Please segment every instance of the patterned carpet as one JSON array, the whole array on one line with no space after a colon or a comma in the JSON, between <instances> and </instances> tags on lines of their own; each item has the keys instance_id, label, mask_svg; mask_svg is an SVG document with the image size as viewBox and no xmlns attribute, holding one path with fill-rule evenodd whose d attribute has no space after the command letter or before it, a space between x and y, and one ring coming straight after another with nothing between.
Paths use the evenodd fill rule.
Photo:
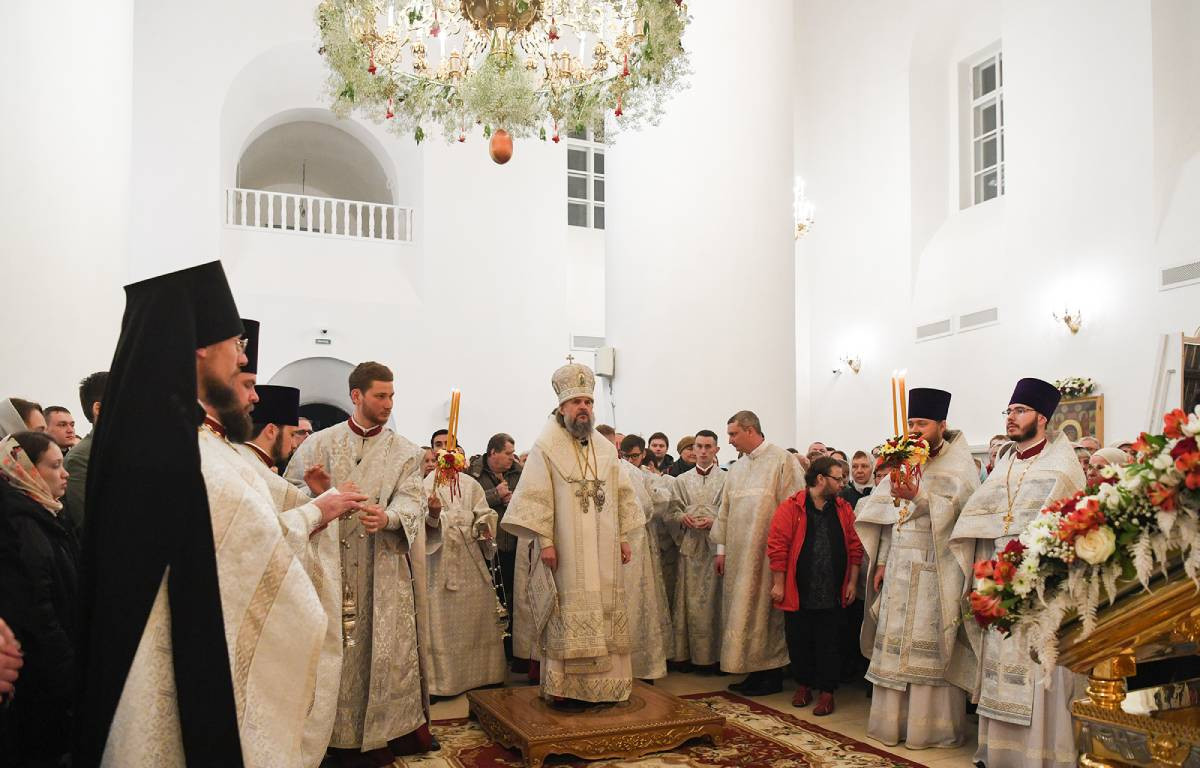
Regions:
<instances>
[{"instance_id":1,"label":"patterned carpet","mask_svg":"<svg viewBox=\"0 0 1200 768\"><path fill-rule=\"evenodd\" d=\"M906 760L840 734L724 691L689 695L684 698L704 703L726 717L725 739L721 746L715 747L706 741L692 741L673 752L651 755L635 760L603 760L590 763L567 756L552 757L544 764L560 768L582 766L593 768L633 765L649 768L734 768L923 768L922 764ZM522 768L521 755L495 744L477 724L465 718L435 721L434 730L443 747L438 753L416 759L406 759L403 765L427 768Z\"/></svg>"}]
</instances>

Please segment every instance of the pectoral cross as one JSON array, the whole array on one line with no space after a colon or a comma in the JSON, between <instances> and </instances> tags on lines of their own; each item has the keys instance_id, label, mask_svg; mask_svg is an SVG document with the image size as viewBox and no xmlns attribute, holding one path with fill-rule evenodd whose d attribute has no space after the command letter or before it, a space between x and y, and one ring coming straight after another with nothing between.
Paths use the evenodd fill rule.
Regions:
<instances>
[{"instance_id":1,"label":"pectoral cross","mask_svg":"<svg viewBox=\"0 0 1200 768\"><path fill-rule=\"evenodd\" d=\"M603 488L604 481L583 479L583 480L572 482L578 482L580 487L576 490L574 495L580 500L580 506L585 515L588 511L588 500L590 499L595 508L598 513L602 510L605 500L605 494Z\"/></svg>"}]
</instances>

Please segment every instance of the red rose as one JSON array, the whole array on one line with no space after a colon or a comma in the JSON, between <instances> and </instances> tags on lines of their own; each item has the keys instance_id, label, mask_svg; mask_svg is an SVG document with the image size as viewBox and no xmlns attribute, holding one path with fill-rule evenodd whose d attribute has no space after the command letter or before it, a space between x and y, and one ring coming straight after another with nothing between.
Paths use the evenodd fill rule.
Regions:
<instances>
[{"instance_id":1,"label":"red rose","mask_svg":"<svg viewBox=\"0 0 1200 768\"><path fill-rule=\"evenodd\" d=\"M1195 453L1199 450L1195 436L1178 441L1172 449L1170 454L1173 459L1178 459L1183 456L1190 453Z\"/></svg>"},{"instance_id":2,"label":"red rose","mask_svg":"<svg viewBox=\"0 0 1200 768\"><path fill-rule=\"evenodd\" d=\"M998 595L988 596L972 591L969 597L970 607L978 623L985 627L997 619L1004 617L1008 613L1001 604L1001 600Z\"/></svg>"},{"instance_id":3,"label":"red rose","mask_svg":"<svg viewBox=\"0 0 1200 768\"><path fill-rule=\"evenodd\" d=\"M989 579L993 579L995 571L996 561L990 560L978 562L974 564L974 577L978 580Z\"/></svg>"},{"instance_id":4,"label":"red rose","mask_svg":"<svg viewBox=\"0 0 1200 768\"><path fill-rule=\"evenodd\" d=\"M1023 555L1026 548L1018 539L1014 538L1008 542L1003 551L1004 555L1018 558Z\"/></svg>"}]
</instances>

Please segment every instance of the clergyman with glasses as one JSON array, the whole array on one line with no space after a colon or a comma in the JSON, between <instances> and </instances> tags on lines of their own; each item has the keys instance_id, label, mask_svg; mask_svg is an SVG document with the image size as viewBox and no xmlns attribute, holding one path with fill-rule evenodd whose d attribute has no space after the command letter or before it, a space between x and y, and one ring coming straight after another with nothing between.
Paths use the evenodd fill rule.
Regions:
<instances>
[{"instance_id":1,"label":"clergyman with glasses","mask_svg":"<svg viewBox=\"0 0 1200 768\"><path fill-rule=\"evenodd\" d=\"M1055 386L1039 379L1027 378L1019 380L1005 412L1006 434L1011 442L1002 448L992 472L965 505L951 536L951 547L967 580L973 578L973 563L991 558L1016 538L1047 503L1071 495L1085 486L1085 477L1067 435L1046 430L1061 397ZM978 701L978 750L974 759L987 765L1039 765L1051 768L1074 766L1077 759L1069 707L1074 691L1075 676L1063 666L1056 669L1048 687L1043 687L1039 667L1017 639L1005 637L994 629L982 630L973 622L965 622L981 666L972 699Z\"/></svg>"}]
</instances>

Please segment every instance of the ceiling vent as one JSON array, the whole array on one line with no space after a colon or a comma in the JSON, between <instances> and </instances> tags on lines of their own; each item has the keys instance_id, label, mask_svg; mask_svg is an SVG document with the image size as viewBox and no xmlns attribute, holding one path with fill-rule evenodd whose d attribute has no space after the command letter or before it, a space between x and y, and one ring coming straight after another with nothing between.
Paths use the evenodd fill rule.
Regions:
<instances>
[{"instance_id":1,"label":"ceiling vent","mask_svg":"<svg viewBox=\"0 0 1200 768\"><path fill-rule=\"evenodd\" d=\"M570 337L570 349L573 351L582 351L595 350L605 346L605 337L572 334Z\"/></svg>"},{"instance_id":2,"label":"ceiling vent","mask_svg":"<svg viewBox=\"0 0 1200 768\"><path fill-rule=\"evenodd\" d=\"M1168 290L1200 283L1200 262L1193 262L1167 268L1161 270L1160 279L1160 290Z\"/></svg>"},{"instance_id":3,"label":"ceiling vent","mask_svg":"<svg viewBox=\"0 0 1200 768\"><path fill-rule=\"evenodd\" d=\"M994 307L959 316L958 331L960 333L999 323L998 312L998 308Z\"/></svg>"},{"instance_id":4,"label":"ceiling vent","mask_svg":"<svg viewBox=\"0 0 1200 768\"><path fill-rule=\"evenodd\" d=\"M922 342L951 335L953 331L951 318L921 325L916 327L916 342Z\"/></svg>"}]
</instances>

